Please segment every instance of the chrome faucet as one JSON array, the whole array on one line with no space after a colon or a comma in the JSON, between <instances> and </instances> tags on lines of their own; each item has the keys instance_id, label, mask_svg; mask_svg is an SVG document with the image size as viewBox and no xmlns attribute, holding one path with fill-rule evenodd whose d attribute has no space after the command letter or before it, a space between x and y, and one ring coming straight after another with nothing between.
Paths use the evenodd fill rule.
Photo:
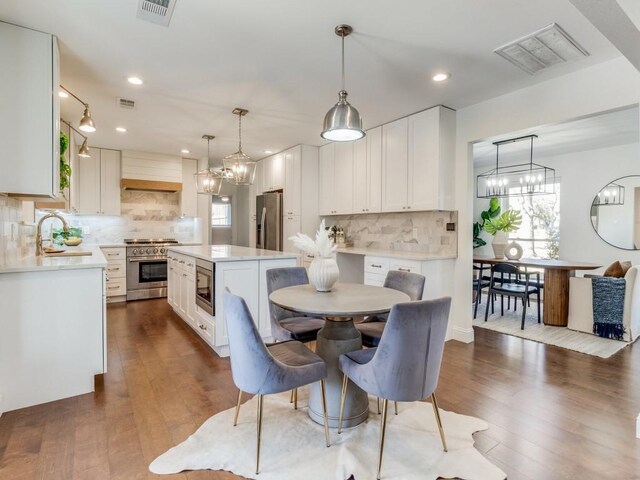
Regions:
<instances>
[{"instance_id":1,"label":"chrome faucet","mask_svg":"<svg viewBox=\"0 0 640 480\"><path fill-rule=\"evenodd\" d=\"M36 256L42 256L44 252L42 246L42 235L41 231L42 227L42 223L47 219L52 218L57 218L62 221L63 227L63 232L69 232L69 226L66 220L60 215L54 212L52 212L43 216L39 221L37 225L36 232Z\"/></svg>"}]
</instances>

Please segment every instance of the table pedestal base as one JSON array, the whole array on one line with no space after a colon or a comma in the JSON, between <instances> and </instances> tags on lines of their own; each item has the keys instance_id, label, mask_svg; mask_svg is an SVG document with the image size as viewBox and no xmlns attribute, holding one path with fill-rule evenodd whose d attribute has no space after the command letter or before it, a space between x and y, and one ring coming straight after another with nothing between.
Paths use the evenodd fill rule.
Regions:
<instances>
[{"instance_id":1,"label":"table pedestal base","mask_svg":"<svg viewBox=\"0 0 640 480\"><path fill-rule=\"evenodd\" d=\"M543 321L545 325L558 326L566 327L568 323L569 301L569 293L570 277L575 275L575 272L566 270L546 269L545 274L544 300Z\"/></svg>"},{"instance_id":2,"label":"table pedestal base","mask_svg":"<svg viewBox=\"0 0 640 480\"><path fill-rule=\"evenodd\" d=\"M339 356L344 353L359 350L362 346L361 335L354 325L352 318L337 318L333 317L325 319L325 324L317 335L316 352L326 362L327 368L326 390L328 422L330 427L337 428L338 424L343 375L339 368ZM343 427L354 427L367 419L369 402L367 393L349 381L345 401L343 421ZM311 419L317 423L323 425L323 419L320 386L316 381L311 387L308 413Z\"/></svg>"}]
</instances>

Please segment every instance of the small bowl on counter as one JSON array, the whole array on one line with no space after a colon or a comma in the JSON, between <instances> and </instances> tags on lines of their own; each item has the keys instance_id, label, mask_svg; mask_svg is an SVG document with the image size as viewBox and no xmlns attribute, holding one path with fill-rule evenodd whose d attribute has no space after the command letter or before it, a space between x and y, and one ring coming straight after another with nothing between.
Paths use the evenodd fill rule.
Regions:
<instances>
[{"instance_id":1,"label":"small bowl on counter","mask_svg":"<svg viewBox=\"0 0 640 480\"><path fill-rule=\"evenodd\" d=\"M81 244L82 243L82 239L77 237L70 237L72 238L64 239L63 242L66 246L77 246Z\"/></svg>"}]
</instances>

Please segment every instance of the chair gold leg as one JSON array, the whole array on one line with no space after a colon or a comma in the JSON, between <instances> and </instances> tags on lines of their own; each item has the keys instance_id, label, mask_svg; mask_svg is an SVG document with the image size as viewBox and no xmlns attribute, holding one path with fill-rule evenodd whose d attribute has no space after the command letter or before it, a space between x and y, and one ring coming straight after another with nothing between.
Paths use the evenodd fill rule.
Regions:
<instances>
[{"instance_id":1,"label":"chair gold leg","mask_svg":"<svg viewBox=\"0 0 640 480\"><path fill-rule=\"evenodd\" d=\"M395 415L398 415L398 402L396 401L394 401L394 409Z\"/></svg>"},{"instance_id":2,"label":"chair gold leg","mask_svg":"<svg viewBox=\"0 0 640 480\"><path fill-rule=\"evenodd\" d=\"M342 428L342 423L344 410L344 406L346 394L348 383L348 378L345 373L343 376L343 384L342 386L341 397L339 415L338 430L338 434L341 434Z\"/></svg>"},{"instance_id":3,"label":"chair gold leg","mask_svg":"<svg viewBox=\"0 0 640 480\"><path fill-rule=\"evenodd\" d=\"M446 443L445 435L441 420L441 419L437 402L436 397L433 392L431 396L431 401L434 412L438 426L441 438L443 449L446 453L448 451Z\"/></svg>"},{"instance_id":4,"label":"chair gold leg","mask_svg":"<svg viewBox=\"0 0 640 480\"><path fill-rule=\"evenodd\" d=\"M297 410L298 408L298 388L294 389L294 409Z\"/></svg>"},{"instance_id":5,"label":"chair gold leg","mask_svg":"<svg viewBox=\"0 0 640 480\"><path fill-rule=\"evenodd\" d=\"M325 381L324 379L320 381L321 385L321 392L323 412L326 446L330 448L329 430L328 425L328 421L326 401L326 396Z\"/></svg>"},{"instance_id":6,"label":"chair gold leg","mask_svg":"<svg viewBox=\"0 0 640 480\"><path fill-rule=\"evenodd\" d=\"M263 395L259 395L258 398L257 426L257 437L256 460L256 474L259 474L260 454L261 433L262 427L263 400Z\"/></svg>"},{"instance_id":7,"label":"chair gold leg","mask_svg":"<svg viewBox=\"0 0 640 480\"><path fill-rule=\"evenodd\" d=\"M291 390L290 399L290 403L293 403L294 399L294 389Z\"/></svg>"},{"instance_id":8,"label":"chair gold leg","mask_svg":"<svg viewBox=\"0 0 640 480\"><path fill-rule=\"evenodd\" d=\"M377 397L377 412L380 416L381 412L381 406L380 399L381 398Z\"/></svg>"},{"instance_id":9,"label":"chair gold leg","mask_svg":"<svg viewBox=\"0 0 640 480\"><path fill-rule=\"evenodd\" d=\"M380 444L378 461L377 472L377 480L380 480L381 474L382 457L383 455L384 443L386 428L387 414L388 400L384 398L383 402L381 423L380 438Z\"/></svg>"},{"instance_id":10,"label":"chair gold leg","mask_svg":"<svg viewBox=\"0 0 640 480\"><path fill-rule=\"evenodd\" d=\"M233 426L236 426L239 414L241 402L242 395L242 391L240 390L239 389L238 395L235 413Z\"/></svg>"}]
</instances>

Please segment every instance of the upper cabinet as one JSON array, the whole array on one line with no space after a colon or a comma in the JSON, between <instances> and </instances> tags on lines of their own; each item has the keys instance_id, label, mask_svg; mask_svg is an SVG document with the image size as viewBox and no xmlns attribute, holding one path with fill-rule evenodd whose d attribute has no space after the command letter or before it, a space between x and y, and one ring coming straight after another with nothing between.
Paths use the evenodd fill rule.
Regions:
<instances>
[{"instance_id":1,"label":"upper cabinet","mask_svg":"<svg viewBox=\"0 0 640 480\"><path fill-rule=\"evenodd\" d=\"M181 197L181 215L184 217L197 217L197 192L194 175L197 173L197 160L193 159L182 159L182 189L180 193Z\"/></svg>"},{"instance_id":2,"label":"upper cabinet","mask_svg":"<svg viewBox=\"0 0 640 480\"><path fill-rule=\"evenodd\" d=\"M2 155L0 159L0 192L29 197L57 197L59 193L59 87L59 68L58 45L55 36L0 21L0 63L2 67L0 77L0 103L2 110L0 117L0 143L2 147Z\"/></svg>"},{"instance_id":3,"label":"upper cabinet","mask_svg":"<svg viewBox=\"0 0 640 480\"><path fill-rule=\"evenodd\" d=\"M263 164L263 192L283 189L285 182L285 152L273 155L262 160Z\"/></svg>"},{"instance_id":4,"label":"upper cabinet","mask_svg":"<svg viewBox=\"0 0 640 480\"><path fill-rule=\"evenodd\" d=\"M453 210L453 177L452 173L455 149L455 112L445 107L438 106L382 126L382 211L389 212L424 210Z\"/></svg>"},{"instance_id":5,"label":"upper cabinet","mask_svg":"<svg viewBox=\"0 0 640 480\"><path fill-rule=\"evenodd\" d=\"M334 215L349 214L353 212L354 153L354 142L337 142L320 147L319 204L320 215Z\"/></svg>"},{"instance_id":6,"label":"upper cabinet","mask_svg":"<svg viewBox=\"0 0 640 480\"><path fill-rule=\"evenodd\" d=\"M295 147L284 152L283 153L285 164L285 171L284 194L283 204L285 216L299 216L301 213L301 147Z\"/></svg>"},{"instance_id":7,"label":"upper cabinet","mask_svg":"<svg viewBox=\"0 0 640 480\"><path fill-rule=\"evenodd\" d=\"M353 189L354 193L353 204L353 213L369 213L380 212L381 208L381 191L382 185L381 181L382 167L381 161L382 157L382 127L377 127L368 131L365 137L355 142L354 151L354 178Z\"/></svg>"},{"instance_id":8,"label":"upper cabinet","mask_svg":"<svg viewBox=\"0 0 640 480\"><path fill-rule=\"evenodd\" d=\"M77 181L72 189L71 208L79 214L90 215L121 215L121 194L120 190L121 164L120 151L90 147L91 157L87 158L80 158L76 165L74 173L77 177Z\"/></svg>"}]
</instances>

